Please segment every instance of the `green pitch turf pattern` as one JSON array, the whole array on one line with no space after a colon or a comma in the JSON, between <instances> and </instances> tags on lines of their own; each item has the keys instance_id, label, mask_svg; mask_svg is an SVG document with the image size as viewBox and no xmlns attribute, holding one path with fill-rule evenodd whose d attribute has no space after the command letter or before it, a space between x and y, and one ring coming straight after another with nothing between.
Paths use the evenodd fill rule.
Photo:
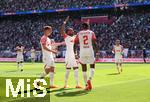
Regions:
<instances>
[{"instance_id":1,"label":"green pitch turf pattern","mask_svg":"<svg viewBox=\"0 0 150 102\"><path fill-rule=\"evenodd\" d=\"M42 98L37 98L33 97L29 98L17 98L17 99L10 97L12 98L6 98L5 95L5 82L1 81L0 86L0 102L6 102L10 101L15 102L49 102L47 101L53 102L150 102L150 64L124 64L123 67L124 69L122 74L118 75L116 73L115 65L113 64L96 64L96 68L94 77L92 82L94 87L92 91L85 91L82 89L75 89L75 83L73 70L71 71L68 84L69 84L70 88L66 89L63 89L64 81L65 68L65 64L61 63L60 64L56 63L55 84L60 87L52 90L48 90L48 92L47 97L46 95L47 100L45 100ZM19 78L30 77L34 78L38 77L43 70L43 64L41 63L37 63L33 64L27 63L24 64L24 71L22 72L17 71L16 64L14 63L0 63L0 78L3 79L7 77L12 77L12 78L16 77ZM81 69L81 67L80 66L79 73L79 77L81 85L84 86ZM48 97L50 97L50 100L48 100Z\"/></svg>"}]
</instances>

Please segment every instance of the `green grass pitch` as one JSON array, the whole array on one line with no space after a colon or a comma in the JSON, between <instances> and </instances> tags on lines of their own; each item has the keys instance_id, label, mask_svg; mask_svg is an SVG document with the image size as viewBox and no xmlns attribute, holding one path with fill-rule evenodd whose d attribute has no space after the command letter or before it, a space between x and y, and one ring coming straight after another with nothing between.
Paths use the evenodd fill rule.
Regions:
<instances>
[{"instance_id":1,"label":"green grass pitch","mask_svg":"<svg viewBox=\"0 0 150 102\"><path fill-rule=\"evenodd\" d=\"M70 88L66 89L62 88L64 84L65 64L63 63L56 63L55 84L60 87L52 90L48 89L47 88L48 93L47 94L44 98L37 98L33 97L29 98L22 98L21 99L20 94L18 98L14 98L12 97L8 98L5 96L6 92L5 87L5 81L4 79L8 78L12 78L13 80L17 80L14 78L26 78L30 77L32 80L40 75L40 74L43 70L43 64L41 63L35 63L33 64L29 63L25 63L24 66L24 71L22 72L17 71L16 64L17 63L0 63L0 102L53 102L150 102L150 64L124 64L123 67L124 69L122 74L118 75L114 74L116 73L116 69L114 63L106 64L97 63L94 77L92 81L94 87L92 91L85 91L82 89L75 89L75 82L74 77L73 70L71 71L68 84L69 84ZM84 86L82 74L81 70L81 66L79 72L79 77L81 85ZM19 80L15 81L17 83L18 81ZM32 95L32 90L31 93Z\"/></svg>"}]
</instances>

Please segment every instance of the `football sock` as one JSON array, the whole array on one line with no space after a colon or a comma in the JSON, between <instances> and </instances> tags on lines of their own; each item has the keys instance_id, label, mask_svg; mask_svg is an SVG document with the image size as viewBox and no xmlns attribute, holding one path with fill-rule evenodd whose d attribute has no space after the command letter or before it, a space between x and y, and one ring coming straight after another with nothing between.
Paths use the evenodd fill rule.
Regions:
<instances>
[{"instance_id":1,"label":"football sock","mask_svg":"<svg viewBox=\"0 0 150 102\"><path fill-rule=\"evenodd\" d=\"M20 63L17 63L17 67L19 71L20 68Z\"/></svg>"},{"instance_id":2,"label":"football sock","mask_svg":"<svg viewBox=\"0 0 150 102\"><path fill-rule=\"evenodd\" d=\"M95 69L94 68L90 68L90 75L89 80L93 80L92 79L94 75Z\"/></svg>"},{"instance_id":3,"label":"football sock","mask_svg":"<svg viewBox=\"0 0 150 102\"><path fill-rule=\"evenodd\" d=\"M53 86L54 82L54 72L50 72L50 86Z\"/></svg>"},{"instance_id":4,"label":"football sock","mask_svg":"<svg viewBox=\"0 0 150 102\"><path fill-rule=\"evenodd\" d=\"M65 87L67 84L70 71L70 69L68 69L66 70L65 79Z\"/></svg>"},{"instance_id":5,"label":"football sock","mask_svg":"<svg viewBox=\"0 0 150 102\"><path fill-rule=\"evenodd\" d=\"M120 73L120 66L118 64L117 67L118 73Z\"/></svg>"},{"instance_id":6,"label":"football sock","mask_svg":"<svg viewBox=\"0 0 150 102\"><path fill-rule=\"evenodd\" d=\"M87 82L87 73L85 72L83 72L83 76L85 84L86 86Z\"/></svg>"},{"instance_id":7,"label":"football sock","mask_svg":"<svg viewBox=\"0 0 150 102\"><path fill-rule=\"evenodd\" d=\"M22 70L23 68L23 63L20 63L20 66Z\"/></svg>"},{"instance_id":8,"label":"football sock","mask_svg":"<svg viewBox=\"0 0 150 102\"><path fill-rule=\"evenodd\" d=\"M78 73L78 69L75 69L74 71L74 75L76 82L77 87L79 84Z\"/></svg>"}]
</instances>

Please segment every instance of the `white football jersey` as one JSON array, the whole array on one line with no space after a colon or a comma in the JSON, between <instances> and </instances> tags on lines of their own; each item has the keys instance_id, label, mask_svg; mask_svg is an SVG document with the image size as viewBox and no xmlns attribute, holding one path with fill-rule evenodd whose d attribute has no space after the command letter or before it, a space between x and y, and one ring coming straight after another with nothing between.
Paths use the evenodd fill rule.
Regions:
<instances>
[{"instance_id":1,"label":"white football jersey","mask_svg":"<svg viewBox=\"0 0 150 102\"><path fill-rule=\"evenodd\" d=\"M46 51L48 50L43 49L43 44L46 45L47 48L51 50L52 49L51 45L51 41L50 38L49 38L44 35L45 36L42 36L40 41L42 49L43 56L46 56L44 57L49 56L53 57L53 56L52 52Z\"/></svg>"},{"instance_id":2,"label":"white football jersey","mask_svg":"<svg viewBox=\"0 0 150 102\"><path fill-rule=\"evenodd\" d=\"M119 45L119 46L114 45L115 58L116 57L122 58L123 57L122 54L123 50L123 46Z\"/></svg>"},{"instance_id":3,"label":"white football jersey","mask_svg":"<svg viewBox=\"0 0 150 102\"><path fill-rule=\"evenodd\" d=\"M17 50L17 56L23 56L23 52L24 48L22 47L18 47Z\"/></svg>"},{"instance_id":4,"label":"white football jersey","mask_svg":"<svg viewBox=\"0 0 150 102\"><path fill-rule=\"evenodd\" d=\"M90 30L84 30L80 31L77 35L77 36L75 40L77 42L79 42L80 46L80 56L83 55L90 56L94 56L93 44L92 41L95 40L96 40L96 38L94 32Z\"/></svg>"},{"instance_id":5,"label":"white football jersey","mask_svg":"<svg viewBox=\"0 0 150 102\"><path fill-rule=\"evenodd\" d=\"M66 52L65 59L66 67L69 68L74 67L78 67L78 64L76 59L75 58L74 48L74 44L75 42L74 41L76 36L70 36L66 34L65 33L64 37L66 45Z\"/></svg>"},{"instance_id":6,"label":"white football jersey","mask_svg":"<svg viewBox=\"0 0 150 102\"><path fill-rule=\"evenodd\" d=\"M65 35L64 37L66 45L66 54L70 55L70 54L74 55L74 44L75 36L71 36Z\"/></svg>"}]
</instances>

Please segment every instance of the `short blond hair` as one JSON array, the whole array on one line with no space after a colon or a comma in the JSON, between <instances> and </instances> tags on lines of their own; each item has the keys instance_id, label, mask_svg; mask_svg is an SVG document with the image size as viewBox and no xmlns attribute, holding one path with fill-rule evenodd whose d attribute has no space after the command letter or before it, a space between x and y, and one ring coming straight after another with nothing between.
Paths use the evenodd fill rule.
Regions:
<instances>
[{"instance_id":1,"label":"short blond hair","mask_svg":"<svg viewBox=\"0 0 150 102\"><path fill-rule=\"evenodd\" d=\"M52 27L50 26L44 26L43 29L44 30L52 29Z\"/></svg>"}]
</instances>

